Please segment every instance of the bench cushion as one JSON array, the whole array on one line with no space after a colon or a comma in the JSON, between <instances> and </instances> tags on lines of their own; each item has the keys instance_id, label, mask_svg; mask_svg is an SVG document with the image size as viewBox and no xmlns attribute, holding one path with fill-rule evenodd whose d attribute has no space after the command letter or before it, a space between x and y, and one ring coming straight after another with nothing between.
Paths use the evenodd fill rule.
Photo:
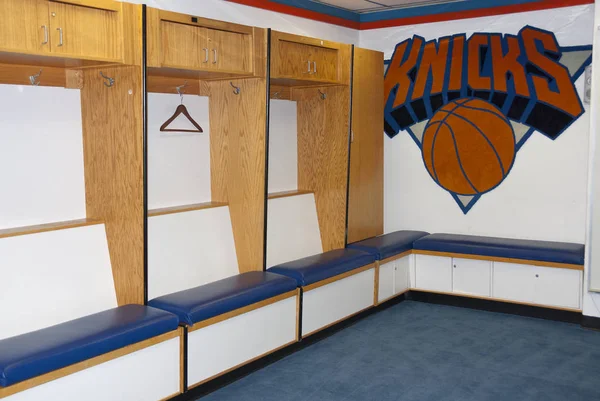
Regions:
<instances>
[{"instance_id":1,"label":"bench cushion","mask_svg":"<svg viewBox=\"0 0 600 401\"><path fill-rule=\"evenodd\" d=\"M372 263L376 260L375 256L365 252L355 249L338 249L304 258L272 267L267 271L287 276L296 280L299 286L305 286L361 267Z\"/></svg>"},{"instance_id":2,"label":"bench cushion","mask_svg":"<svg viewBox=\"0 0 600 401\"><path fill-rule=\"evenodd\" d=\"M584 244L544 241L511 239L465 235L443 234L433 234L415 241L413 249L465 254L469 254L494 257L499 257L582 265L584 262Z\"/></svg>"},{"instance_id":3,"label":"bench cushion","mask_svg":"<svg viewBox=\"0 0 600 401\"><path fill-rule=\"evenodd\" d=\"M414 241L425 236L429 235L429 233L422 231L418 231L402 230L367 239L362 241L353 243L348 245L347 248L358 249L370 253L376 256L379 261L402 253L413 249L413 245Z\"/></svg>"},{"instance_id":4,"label":"bench cushion","mask_svg":"<svg viewBox=\"0 0 600 401\"><path fill-rule=\"evenodd\" d=\"M177 317L164 311L139 305L126 305L32 332L0 340L0 386L5 387L118 349L174 330L179 326Z\"/></svg>"},{"instance_id":5,"label":"bench cushion","mask_svg":"<svg viewBox=\"0 0 600 401\"><path fill-rule=\"evenodd\" d=\"M179 317L180 322L191 326L195 323L232 311L293 290L297 288L296 282L286 277L270 273L254 271L237 275L201 286L156 298L150 301L148 305L174 313Z\"/></svg>"}]
</instances>

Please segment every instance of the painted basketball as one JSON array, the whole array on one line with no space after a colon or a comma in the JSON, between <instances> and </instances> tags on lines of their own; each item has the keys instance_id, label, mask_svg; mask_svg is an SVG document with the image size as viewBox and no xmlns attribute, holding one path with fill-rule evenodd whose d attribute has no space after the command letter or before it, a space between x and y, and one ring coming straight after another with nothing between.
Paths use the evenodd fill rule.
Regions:
<instances>
[{"instance_id":1,"label":"painted basketball","mask_svg":"<svg viewBox=\"0 0 600 401\"><path fill-rule=\"evenodd\" d=\"M513 164L515 157L515 135L511 124L501 111L494 105L484 100L472 98L464 98L450 102L438 110L425 128L422 143L422 154L425 165L432 178L443 188L453 193L461 195L477 195L492 190L506 178Z\"/></svg>"}]
</instances>

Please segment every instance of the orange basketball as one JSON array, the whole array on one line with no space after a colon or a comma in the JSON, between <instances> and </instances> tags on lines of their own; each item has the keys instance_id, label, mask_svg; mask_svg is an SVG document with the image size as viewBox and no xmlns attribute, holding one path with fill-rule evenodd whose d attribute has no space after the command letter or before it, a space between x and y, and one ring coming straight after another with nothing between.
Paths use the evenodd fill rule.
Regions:
<instances>
[{"instance_id":1,"label":"orange basketball","mask_svg":"<svg viewBox=\"0 0 600 401\"><path fill-rule=\"evenodd\" d=\"M491 190L501 183L510 171L515 157L515 135L511 124L499 109L488 101L472 98L452 101L440 108L426 126L422 142L422 154L425 165L432 178L443 188L453 193L461 195L478 195Z\"/></svg>"}]
</instances>

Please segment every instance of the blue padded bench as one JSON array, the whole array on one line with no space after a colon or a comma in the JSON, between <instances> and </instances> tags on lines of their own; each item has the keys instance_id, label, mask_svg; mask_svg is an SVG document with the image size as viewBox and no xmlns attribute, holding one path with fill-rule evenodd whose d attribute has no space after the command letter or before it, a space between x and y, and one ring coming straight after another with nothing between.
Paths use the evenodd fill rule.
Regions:
<instances>
[{"instance_id":1,"label":"blue padded bench","mask_svg":"<svg viewBox=\"0 0 600 401\"><path fill-rule=\"evenodd\" d=\"M353 243L348 245L347 248L356 249L375 255L379 261L393 257L413 249L413 243L417 240L430 234L423 231L418 231L402 230L367 239L362 241Z\"/></svg>"},{"instance_id":2,"label":"blue padded bench","mask_svg":"<svg viewBox=\"0 0 600 401\"><path fill-rule=\"evenodd\" d=\"M352 249L338 249L327 252L307 257L275 266L268 269L269 272L279 274L292 278L297 281L298 286L305 286L357 269L375 262L375 256L360 250Z\"/></svg>"},{"instance_id":3,"label":"blue padded bench","mask_svg":"<svg viewBox=\"0 0 600 401\"><path fill-rule=\"evenodd\" d=\"M178 320L176 316L164 311L140 305L126 305L32 332L0 340L0 387L6 387L62 368L160 335L178 329Z\"/></svg>"},{"instance_id":4,"label":"blue padded bench","mask_svg":"<svg viewBox=\"0 0 600 401\"><path fill-rule=\"evenodd\" d=\"M298 293L296 281L287 277L271 273L254 271L240 274L194 288L159 297L150 301L149 305L174 313L179 317L180 324L188 326L186 331L187 341L187 378L188 388L206 382L228 371L297 341L298 331L298 319L297 315Z\"/></svg>"},{"instance_id":5,"label":"blue padded bench","mask_svg":"<svg viewBox=\"0 0 600 401\"><path fill-rule=\"evenodd\" d=\"M374 305L374 286L375 256L356 249L337 249L275 266L268 269L268 271L292 278L303 289L302 306L302 326L301 335L305 337Z\"/></svg>"},{"instance_id":6,"label":"blue padded bench","mask_svg":"<svg viewBox=\"0 0 600 401\"><path fill-rule=\"evenodd\" d=\"M283 294L297 288L295 281L283 276L265 272L254 271L237 275L204 285L190 289L162 296L149 301L149 306L171 312L178 316L181 323L190 326L201 321Z\"/></svg>"},{"instance_id":7,"label":"blue padded bench","mask_svg":"<svg viewBox=\"0 0 600 401\"><path fill-rule=\"evenodd\" d=\"M584 244L544 241L512 239L466 235L444 234L440 233L427 236L416 240L413 249L418 250L483 256L536 261L565 264L584 265Z\"/></svg>"}]
</instances>

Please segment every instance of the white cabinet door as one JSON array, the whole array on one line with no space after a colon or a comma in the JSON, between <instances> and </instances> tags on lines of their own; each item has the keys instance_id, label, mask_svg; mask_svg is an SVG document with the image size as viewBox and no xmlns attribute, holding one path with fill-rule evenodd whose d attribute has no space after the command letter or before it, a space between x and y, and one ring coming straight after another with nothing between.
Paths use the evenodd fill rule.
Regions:
<instances>
[{"instance_id":1,"label":"white cabinet door","mask_svg":"<svg viewBox=\"0 0 600 401\"><path fill-rule=\"evenodd\" d=\"M382 302L394 295L394 281L395 267L396 261L392 261L379 266L379 278L378 293L378 302Z\"/></svg>"},{"instance_id":2,"label":"white cabinet door","mask_svg":"<svg viewBox=\"0 0 600 401\"><path fill-rule=\"evenodd\" d=\"M410 288L410 275L409 271L412 264L411 261L414 255L409 255L397 260L396 259L395 273L394 282L395 280L394 291L394 295L404 292Z\"/></svg>"},{"instance_id":3,"label":"white cabinet door","mask_svg":"<svg viewBox=\"0 0 600 401\"><path fill-rule=\"evenodd\" d=\"M577 309L581 308L580 302L581 298L581 280L582 272L577 270L556 268L541 267L537 267L534 294L534 303L539 304Z\"/></svg>"},{"instance_id":4,"label":"white cabinet door","mask_svg":"<svg viewBox=\"0 0 600 401\"><path fill-rule=\"evenodd\" d=\"M465 294L489 297L491 294L491 270L492 262L480 260L453 258L453 292L459 294Z\"/></svg>"},{"instance_id":5,"label":"white cabinet door","mask_svg":"<svg viewBox=\"0 0 600 401\"><path fill-rule=\"evenodd\" d=\"M416 255L416 281L415 285L417 289L430 290L444 292L452 292L452 259L449 257L444 257L425 255Z\"/></svg>"},{"instance_id":6,"label":"white cabinet door","mask_svg":"<svg viewBox=\"0 0 600 401\"><path fill-rule=\"evenodd\" d=\"M520 302L533 303L535 299L534 294L535 282L536 278L535 276L538 272L536 266L499 262L493 262L493 277L492 296L493 298L510 300Z\"/></svg>"}]
</instances>

